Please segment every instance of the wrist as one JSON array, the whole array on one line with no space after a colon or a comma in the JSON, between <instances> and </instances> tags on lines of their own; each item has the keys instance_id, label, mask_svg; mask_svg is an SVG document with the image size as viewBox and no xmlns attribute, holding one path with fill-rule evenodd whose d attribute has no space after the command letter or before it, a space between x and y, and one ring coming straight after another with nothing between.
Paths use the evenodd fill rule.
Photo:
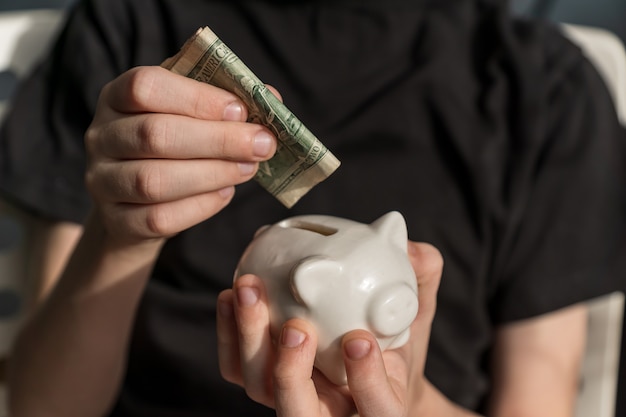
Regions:
<instances>
[{"instance_id":1,"label":"wrist","mask_svg":"<svg viewBox=\"0 0 626 417\"><path fill-rule=\"evenodd\" d=\"M100 249L109 252L118 252L136 256L157 256L166 240L164 237L154 238L145 238L130 236L122 231L116 231L111 229L104 218L103 213L97 208L93 208L89 213L84 223L84 236L88 237L89 241Z\"/></svg>"},{"instance_id":2,"label":"wrist","mask_svg":"<svg viewBox=\"0 0 626 417\"><path fill-rule=\"evenodd\" d=\"M106 228L97 212L92 211L85 221L82 234L66 267L58 286L60 292L66 296L72 294L79 297L109 288L121 282L128 282L124 287L135 289L130 292L140 293L149 277L150 271L166 239L152 239L134 240L122 238L110 233Z\"/></svg>"}]
</instances>

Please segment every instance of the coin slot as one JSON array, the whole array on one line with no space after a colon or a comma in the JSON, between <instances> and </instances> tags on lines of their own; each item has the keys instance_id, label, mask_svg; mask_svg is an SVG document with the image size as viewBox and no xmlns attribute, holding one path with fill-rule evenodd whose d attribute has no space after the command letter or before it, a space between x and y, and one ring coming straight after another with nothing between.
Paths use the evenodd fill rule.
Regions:
<instances>
[{"instance_id":1,"label":"coin slot","mask_svg":"<svg viewBox=\"0 0 626 417\"><path fill-rule=\"evenodd\" d=\"M330 236L338 232L338 230L324 225L312 223L304 221L296 220L291 220L280 223L280 226L286 228L291 228L309 231L315 233L325 236Z\"/></svg>"}]
</instances>

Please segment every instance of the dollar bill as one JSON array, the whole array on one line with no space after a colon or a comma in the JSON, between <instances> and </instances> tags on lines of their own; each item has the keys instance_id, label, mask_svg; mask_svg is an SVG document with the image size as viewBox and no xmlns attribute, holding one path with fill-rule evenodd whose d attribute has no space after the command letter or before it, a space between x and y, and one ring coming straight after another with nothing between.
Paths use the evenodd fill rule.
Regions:
<instances>
[{"instance_id":1,"label":"dollar bill","mask_svg":"<svg viewBox=\"0 0 626 417\"><path fill-rule=\"evenodd\" d=\"M207 26L200 29L187 41L176 55L166 60L160 65L175 73L225 89L235 94L247 105L249 114L248 121L262 124L271 130L278 139L277 153L268 161L261 163L255 178L259 183L287 207L291 207L312 188L333 173L340 165L339 161L303 124Z\"/></svg>"}]
</instances>

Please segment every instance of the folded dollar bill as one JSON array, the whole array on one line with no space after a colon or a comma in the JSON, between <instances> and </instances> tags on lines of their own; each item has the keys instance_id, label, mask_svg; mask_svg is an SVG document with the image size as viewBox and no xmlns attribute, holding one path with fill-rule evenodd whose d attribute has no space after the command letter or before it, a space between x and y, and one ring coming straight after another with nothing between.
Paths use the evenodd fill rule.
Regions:
<instances>
[{"instance_id":1,"label":"folded dollar bill","mask_svg":"<svg viewBox=\"0 0 626 417\"><path fill-rule=\"evenodd\" d=\"M235 94L247 105L249 113L248 121L262 124L271 130L278 139L278 145L276 153L269 161L261 163L255 178L259 183L287 207L291 207L307 192L334 172L340 165L339 161L294 115L207 26L198 30L182 47L176 55L165 60L161 65L171 71L227 90Z\"/></svg>"}]
</instances>

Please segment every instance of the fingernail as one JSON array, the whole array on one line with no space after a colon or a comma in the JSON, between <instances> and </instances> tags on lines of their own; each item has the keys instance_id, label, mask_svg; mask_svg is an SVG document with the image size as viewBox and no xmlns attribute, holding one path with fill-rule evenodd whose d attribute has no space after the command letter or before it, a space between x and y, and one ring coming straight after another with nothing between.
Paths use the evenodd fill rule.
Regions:
<instances>
[{"instance_id":1,"label":"fingernail","mask_svg":"<svg viewBox=\"0 0 626 417\"><path fill-rule=\"evenodd\" d=\"M234 194L234 190L235 190L234 186L230 186L221 189L218 191L219 195L223 198L228 198Z\"/></svg>"},{"instance_id":2,"label":"fingernail","mask_svg":"<svg viewBox=\"0 0 626 417\"><path fill-rule=\"evenodd\" d=\"M281 344L288 348L294 348L300 345L304 342L306 336L305 333L297 329L290 327L284 327L281 336Z\"/></svg>"},{"instance_id":3,"label":"fingernail","mask_svg":"<svg viewBox=\"0 0 626 417\"><path fill-rule=\"evenodd\" d=\"M247 176L255 172L257 165L256 163L248 162L242 162L237 164L242 175Z\"/></svg>"},{"instance_id":4,"label":"fingernail","mask_svg":"<svg viewBox=\"0 0 626 417\"><path fill-rule=\"evenodd\" d=\"M254 136L253 148L253 152L255 156L260 157L264 157L268 156L272 149L273 145L274 138L270 134L265 131L261 131Z\"/></svg>"},{"instance_id":5,"label":"fingernail","mask_svg":"<svg viewBox=\"0 0 626 417\"><path fill-rule=\"evenodd\" d=\"M243 107L240 103L236 102L232 102L224 108L223 121L242 121L243 113Z\"/></svg>"},{"instance_id":6,"label":"fingernail","mask_svg":"<svg viewBox=\"0 0 626 417\"><path fill-rule=\"evenodd\" d=\"M371 349L371 345L370 341L362 339L354 339L345 343L344 347L346 354L348 358L354 360L358 360L363 358L369 353Z\"/></svg>"},{"instance_id":7,"label":"fingernail","mask_svg":"<svg viewBox=\"0 0 626 417\"><path fill-rule=\"evenodd\" d=\"M259 298L259 294L258 289L251 287L240 287L237 291L237 297L238 303L242 306L253 306L257 302Z\"/></svg>"}]
</instances>

